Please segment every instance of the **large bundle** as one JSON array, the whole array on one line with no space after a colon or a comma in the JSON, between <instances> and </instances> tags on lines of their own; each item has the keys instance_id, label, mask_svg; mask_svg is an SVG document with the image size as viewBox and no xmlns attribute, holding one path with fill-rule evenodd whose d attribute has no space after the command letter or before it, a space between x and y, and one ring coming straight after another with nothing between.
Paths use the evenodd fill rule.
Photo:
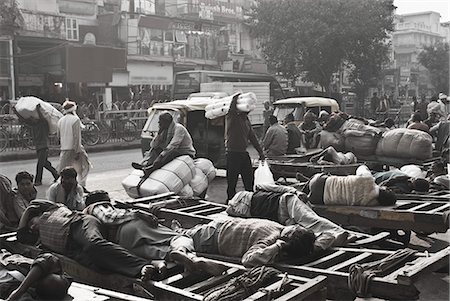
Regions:
<instances>
[{"instance_id":1,"label":"large bundle","mask_svg":"<svg viewBox=\"0 0 450 301\"><path fill-rule=\"evenodd\" d=\"M20 115L24 118L27 119L31 118L38 119L39 117L36 107L40 103L42 115L48 123L49 127L49 133L54 135L57 131L58 120L64 115L60 112L49 103L45 102L38 98L33 96L27 96L20 98L15 106L15 108Z\"/></svg>"},{"instance_id":2,"label":"large bundle","mask_svg":"<svg viewBox=\"0 0 450 301\"><path fill-rule=\"evenodd\" d=\"M320 133L320 147L324 149L330 146L331 146L338 151L343 151L345 148L345 144L344 137L338 132L331 132L323 130Z\"/></svg>"},{"instance_id":3,"label":"large bundle","mask_svg":"<svg viewBox=\"0 0 450 301\"><path fill-rule=\"evenodd\" d=\"M190 185L193 191L194 196L198 196L200 195L207 189L208 185L208 180L205 174L199 168L195 168L195 174L191 181L189 185Z\"/></svg>"},{"instance_id":4,"label":"large bundle","mask_svg":"<svg viewBox=\"0 0 450 301\"><path fill-rule=\"evenodd\" d=\"M379 138L379 136L369 132L358 130L347 130L344 132L345 142L345 150L354 153L358 158L358 155L374 155L375 151Z\"/></svg>"},{"instance_id":5,"label":"large bundle","mask_svg":"<svg viewBox=\"0 0 450 301\"><path fill-rule=\"evenodd\" d=\"M432 138L429 134L422 131L403 128L399 128L388 131L384 133L376 148L376 155L403 158L423 160L428 159L432 157Z\"/></svg>"},{"instance_id":6,"label":"large bundle","mask_svg":"<svg viewBox=\"0 0 450 301\"><path fill-rule=\"evenodd\" d=\"M363 121L356 119L350 119L345 121L340 130L345 138L345 150L348 151L353 152L356 156L361 155L374 155L376 147L381 135L382 131L376 127L365 125Z\"/></svg>"},{"instance_id":7,"label":"large bundle","mask_svg":"<svg viewBox=\"0 0 450 301\"><path fill-rule=\"evenodd\" d=\"M188 197L193 197L194 195L194 193L192 187L188 184L187 186L186 184L183 188L178 194L180 196L190 198Z\"/></svg>"},{"instance_id":8,"label":"large bundle","mask_svg":"<svg viewBox=\"0 0 450 301\"><path fill-rule=\"evenodd\" d=\"M150 176L143 183L140 188L141 196L149 196L169 192L179 193L183 188L186 185L190 183L195 173L193 158L186 155L176 158L159 169L150 174ZM143 173L140 171L133 171L129 176L122 181L122 185L130 197L139 197L136 187L142 177Z\"/></svg>"},{"instance_id":9,"label":"large bundle","mask_svg":"<svg viewBox=\"0 0 450 301\"><path fill-rule=\"evenodd\" d=\"M213 102L205 107L205 117L209 119L214 119L219 117L224 116L228 113L232 98L232 96L222 98L218 99ZM251 92L246 93L238 95L237 105L237 109L243 112L250 112L256 108L256 103L257 99L255 94Z\"/></svg>"},{"instance_id":10,"label":"large bundle","mask_svg":"<svg viewBox=\"0 0 450 301\"><path fill-rule=\"evenodd\" d=\"M149 196L163 193L170 192L167 186L163 183L149 178L141 185L140 189L141 195L139 195L136 187L144 174L141 170L133 170L130 175L129 175L122 181L122 185L129 196L133 198L137 198L141 196Z\"/></svg>"},{"instance_id":11,"label":"large bundle","mask_svg":"<svg viewBox=\"0 0 450 301\"><path fill-rule=\"evenodd\" d=\"M194 166L202 171L206 176L208 180L208 184L209 183L215 178L216 174L216 170L212 162L209 160L205 158L198 158L194 160Z\"/></svg>"}]
</instances>

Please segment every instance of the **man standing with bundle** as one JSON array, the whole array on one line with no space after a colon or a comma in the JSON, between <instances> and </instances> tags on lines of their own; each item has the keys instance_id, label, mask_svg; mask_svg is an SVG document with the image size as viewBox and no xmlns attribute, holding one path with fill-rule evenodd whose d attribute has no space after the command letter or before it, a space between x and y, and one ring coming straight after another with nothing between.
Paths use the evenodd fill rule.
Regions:
<instances>
[{"instance_id":1,"label":"man standing with bundle","mask_svg":"<svg viewBox=\"0 0 450 301\"><path fill-rule=\"evenodd\" d=\"M258 152L260 161L265 159L263 151L252 128L252 126L248 118L248 112L242 112L237 109L237 101L240 93L233 95L228 114L226 115L225 134L225 141L226 157L227 161L226 165L227 173L227 196L229 201L236 194L236 185L240 174L246 191L253 191L254 179L251 160L247 148L249 140Z\"/></svg>"}]
</instances>

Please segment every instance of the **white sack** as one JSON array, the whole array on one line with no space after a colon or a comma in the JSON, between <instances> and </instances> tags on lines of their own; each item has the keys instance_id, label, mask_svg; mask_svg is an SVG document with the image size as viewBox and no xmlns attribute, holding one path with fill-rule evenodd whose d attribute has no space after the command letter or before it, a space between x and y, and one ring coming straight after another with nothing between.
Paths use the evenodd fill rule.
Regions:
<instances>
[{"instance_id":1,"label":"white sack","mask_svg":"<svg viewBox=\"0 0 450 301\"><path fill-rule=\"evenodd\" d=\"M193 197L194 195L194 193L191 186L189 185L185 185L180 191L178 194L179 196L186 197Z\"/></svg>"},{"instance_id":2,"label":"white sack","mask_svg":"<svg viewBox=\"0 0 450 301\"><path fill-rule=\"evenodd\" d=\"M205 174L199 168L195 168L195 174L190 183L189 184L192 188L194 195L194 196L198 196L205 191L208 187L208 180Z\"/></svg>"},{"instance_id":3,"label":"white sack","mask_svg":"<svg viewBox=\"0 0 450 301\"><path fill-rule=\"evenodd\" d=\"M161 170L165 170L173 173L180 179L183 184L178 190L173 192L177 193L183 186L188 184L191 180L195 172L194 168L195 168L193 159L189 155L184 155L176 158L172 160L172 161L161 167Z\"/></svg>"},{"instance_id":4,"label":"white sack","mask_svg":"<svg viewBox=\"0 0 450 301\"><path fill-rule=\"evenodd\" d=\"M420 167L416 165L411 164L409 165L405 165L400 168L400 171L404 172L406 174L410 177L415 178L425 178L426 176L426 171L422 171Z\"/></svg>"},{"instance_id":5,"label":"white sack","mask_svg":"<svg viewBox=\"0 0 450 301\"><path fill-rule=\"evenodd\" d=\"M212 162L209 160L205 158L198 158L194 160L194 166L202 171L206 176L208 180L208 184L209 183L215 178L216 174L216 170Z\"/></svg>"},{"instance_id":6,"label":"white sack","mask_svg":"<svg viewBox=\"0 0 450 301\"><path fill-rule=\"evenodd\" d=\"M232 98L232 96L228 96L223 98L218 99L213 102L205 107L205 117L209 119L214 119L219 117L224 116L228 113ZM252 91L247 93L243 93L238 96L237 105L237 110L244 112L249 112L256 109L256 103L257 101L256 96Z\"/></svg>"},{"instance_id":7,"label":"white sack","mask_svg":"<svg viewBox=\"0 0 450 301\"><path fill-rule=\"evenodd\" d=\"M345 148L345 140L343 136L340 133L336 132L330 132L323 130L320 133L320 148L324 149L330 146L332 146L335 150L339 151L343 151Z\"/></svg>"},{"instance_id":8,"label":"white sack","mask_svg":"<svg viewBox=\"0 0 450 301\"><path fill-rule=\"evenodd\" d=\"M424 160L432 157L432 138L428 133L418 130L402 128L398 128L384 132L376 148L376 155L383 156L401 158Z\"/></svg>"},{"instance_id":9,"label":"white sack","mask_svg":"<svg viewBox=\"0 0 450 301\"><path fill-rule=\"evenodd\" d=\"M275 184L275 183L272 172L271 171L269 165L266 160L264 162L260 161L259 160L259 165L257 169L255 170L254 175L254 188L255 190L258 185L269 184Z\"/></svg>"},{"instance_id":10,"label":"white sack","mask_svg":"<svg viewBox=\"0 0 450 301\"><path fill-rule=\"evenodd\" d=\"M345 140L345 150L354 153L358 158L358 155L371 155L375 153L375 151L379 137L374 135L374 134L366 131L356 130L345 130L344 134Z\"/></svg>"},{"instance_id":11,"label":"white sack","mask_svg":"<svg viewBox=\"0 0 450 301\"><path fill-rule=\"evenodd\" d=\"M49 103L45 102L38 98L33 96L28 96L20 98L15 106L15 108L20 115L24 118L27 119L31 118L38 119L39 117L38 113L36 109L37 104L41 104L41 111L43 116L48 123L49 127L49 133L54 135L57 131L58 120L64 115L60 112Z\"/></svg>"},{"instance_id":12,"label":"white sack","mask_svg":"<svg viewBox=\"0 0 450 301\"><path fill-rule=\"evenodd\" d=\"M138 198L139 196L136 188L144 173L140 170L134 170L122 181L122 185L129 196L133 198ZM149 196L169 192L169 190L165 184L155 180L151 179L147 179L140 187L141 196Z\"/></svg>"},{"instance_id":13,"label":"white sack","mask_svg":"<svg viewBox=\"0 0 450 301\"><path fill-rule=\"evenodd\" d=\"M163 183L167 188L170 192L178 193L184 186L185 185L181 179L175 172L169 170L161 169L163 168L156 170L150 174L149 179L150 179Z\"/></svg>"}]
</instances>

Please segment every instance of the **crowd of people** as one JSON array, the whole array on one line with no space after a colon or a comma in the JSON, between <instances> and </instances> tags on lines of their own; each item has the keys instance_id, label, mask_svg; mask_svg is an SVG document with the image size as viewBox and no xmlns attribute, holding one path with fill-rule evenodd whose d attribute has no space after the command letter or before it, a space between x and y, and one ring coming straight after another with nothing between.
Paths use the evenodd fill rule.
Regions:
<instances>
[{"instance_id":1,"label":"crowd of people","mask_svg":"<svg viewBox=\"0 0 450 301\"><path fill-rule=\"evenodd\" d=\"M252 163L247 147L252 144L262 161L268 157L294 154L304 149L320 148L320 132L336 123L335 113L322 111L318 116L311 111L305 112L302 123L297 126L291 113L284 117L283 126L275 116L266 113L268 127L261 145L258 140L246 113L237 110L237 94L232 99L225 125L225 141L228 214L236 218L212 221L186 230L176 219L169 228L158 223L159 207L150 205L147 211L118 207L104 190L86 191L86 182L90 164L81 142L81 123L76 113L76 104L70 101L64 102L64 116L58 121L58 131L61 141L60 164L56 170L48 160L48 125L39 112L40 120L22 120L33 124L33 135L37 151L38 162L35 176L25 171L18 172L15 178L16 189L7 177L0 175L0 228L1 232L16 231L19 242L33 245L38 243L47 250L73 258L82 264L130 277L146 279L160 279L166 276L168 261L182 265L190 272L202 271L214 275L221 275L227 268L225 264L197 255L202 253L241 258L242 265L249 267L264 265L280 261L305 257L316 251L345 245L353 240L355 233L317 215L308 205L377 206L389 206L395 204L399 193L427 193L432 185L441 185L435 180L446 174L444 161L436 161L431 167L426 177L419 177L400 170L370 170L363 166L356 175L340 176L318 173L302 185L301 189L278 185L255 185ZM0 290L1 298L14 301L27 292L42 297L59 298L66 293L71 279L62 273L58 259L50 254L44 254L33 261L21 272L23 281L5 277L0 280L0 288L7 284L8 290ZM196 156L192 138L186 128L173 120L172 114L164 113L159 116L159 131L141 162L132 162L133 167L144 171L140 184L154 171L180 155ZM435 135L436 150L448 149L449 119L441 119L428 127L419 108L414 114L408 127ZM315 161L353 163L357 158L351 153L342 154L330 147L316 156ZM43 167L50 171L55 181L47 190L45 200L36 199L37 193L36 186L42 185ZM427 118L441 108L435 109L435 104L431 103L427 107ZM245 191L235 192L239 176L241 176ZM5 252L1 256L6 258L12 254ZM384 120L383 126L389 126L389 121Z\"/></svg>"}]
</instances>

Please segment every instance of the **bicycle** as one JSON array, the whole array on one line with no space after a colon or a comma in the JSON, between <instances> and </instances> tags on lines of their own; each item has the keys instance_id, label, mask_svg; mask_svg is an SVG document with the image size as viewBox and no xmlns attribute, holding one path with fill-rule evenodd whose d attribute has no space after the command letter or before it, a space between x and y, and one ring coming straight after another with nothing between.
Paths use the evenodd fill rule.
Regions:
<instances>
[{"instance_id":1,"label":"bicycle","mask_svg":"<svg viewBox=\"0 0 450 301\"><path fill-rule=\"evenodd\" d=\"M32 150L36 149L33 141L31 129L28 125L14 125L6 126L7 122L11 122L16 119L9 115L5 115L7 116L2 117L2 121L0 129L0 152L4 151L11 143L15 142L25 148ZM18 134L14 134L15 131ZM20 128L17 130L18 126Z\"/></svg>"},{"instance_id":2,"label":"bicycle","mask_svg":"<svg viewBox=\"0 0 450 301\"><path fill-rule=\"evenodd\" d=\"M127 142L134 141L137 137L137 124L127 117L121 116L117 116L112 119L97 121L95 122L99 129L100 133L100 143L104 143L109 140L112 136L123 140Z\"/></svg>"},{"instance_id":3,"label":"bicycle","mask_svg":"<svg viewBox=\"0 0 450 301\"><path fill-rule=\"evenodd\" d=\"M84 126L81 131L81 137L83 146L84 145L92 146L98 144L100 140L100 130L96 123L93 121L88 121L83 123L85 125Z\"/></svg>"}]
</instances>

